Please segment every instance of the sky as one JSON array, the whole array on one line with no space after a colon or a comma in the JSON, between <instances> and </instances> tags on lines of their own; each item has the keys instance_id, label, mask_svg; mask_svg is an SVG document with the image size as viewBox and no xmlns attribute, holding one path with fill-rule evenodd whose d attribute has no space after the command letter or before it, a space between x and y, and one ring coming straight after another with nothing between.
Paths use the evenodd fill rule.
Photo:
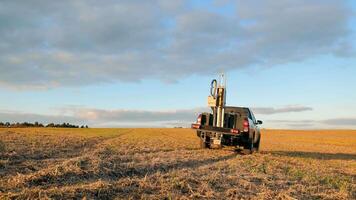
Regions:
<instances>
[{"instance_id":1,"label":"sky","mask_svg":"<svg viewBox=\"0 0 356 200\"><path fill-rule=\"evenodd\" d=\"M117 1L69 0L57 1L31 0L25 1L1 0L0 7L0 121L23 122L62 123L87 124L92 127L164 127L187 126L196 119L198 112L207 111L207 98L210 88L210 81L223 71L227 78L227 104L233 106L246 106L252 109L256 118L264 121L262 128L317 129L356 129L356 2L349 0L247 0L174 0L123 0Z\"/></svg>"}]
</instances>

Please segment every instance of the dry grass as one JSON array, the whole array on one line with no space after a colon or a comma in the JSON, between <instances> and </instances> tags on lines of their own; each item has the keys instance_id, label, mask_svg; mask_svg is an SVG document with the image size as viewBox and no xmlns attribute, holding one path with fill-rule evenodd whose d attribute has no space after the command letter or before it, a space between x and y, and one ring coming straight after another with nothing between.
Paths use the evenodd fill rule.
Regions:
<instances>
[{"instance_id":1,"label":"dry grass","mask_svg":"<svg viewBox=\"0 0 356 200\"><path fill-rule=\"evenodd\" d=\"M218 150L198 149L198 139L193 130L185 129L0 129L0 199L45 199L49 198L60 199L76 198L101 199L248 199L356 199L356 131L310 131L264 130L260 153L249 155L240 155L229 149Z\"/></svg>"}]
</instances>

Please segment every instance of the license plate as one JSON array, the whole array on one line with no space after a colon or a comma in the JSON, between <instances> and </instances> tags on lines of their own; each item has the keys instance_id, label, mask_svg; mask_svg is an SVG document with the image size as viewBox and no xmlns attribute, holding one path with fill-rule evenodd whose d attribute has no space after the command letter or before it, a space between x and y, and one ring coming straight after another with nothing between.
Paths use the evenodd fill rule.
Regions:
<instances>
[{"instance_id":1,"label":"license plate","mask_svg":"<svg viewBox=\"0 0 356 200\"><path fill-rule=\"evenodd\" d=\"M214 141L213 139L213 144L220 145L221 144L221 140L219 140L215 139Z\"/></svg>"}]
</instances>

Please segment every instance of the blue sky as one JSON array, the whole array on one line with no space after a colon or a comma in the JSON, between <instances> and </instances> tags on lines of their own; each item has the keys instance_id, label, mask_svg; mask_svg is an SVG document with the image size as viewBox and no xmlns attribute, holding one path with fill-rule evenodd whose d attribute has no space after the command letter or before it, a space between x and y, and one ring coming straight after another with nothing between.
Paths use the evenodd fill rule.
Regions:
<instances>
[{"instance_id":1,"label":"blue sky","mask_svg":"<svg viewBox=\"0 0 356 200\"><path fill-rule=\"evenodd\" d=\"M185 126L195 119L197 113L205 108L211 79L216 78L219 72L224 71L228 79L227 105L252 107L257 118L263 120L265 128L315 129L320 128L356 128L356 67L355 38L356 22L355 17L356 3L351 1L248 1L219 1L153 1L149 3L138 1L109 2L105 5L96 6L94 2L86 1L74 3L65 1L51 5L45 1L34 1L28 4L12 1L0 3L0 34L4 40L0 42L0 94L0 121L19 121L68 122L80 124L88 124L93 127L160 126ZM21 11L19 16L13 16L14 11ZM42 8L49 12L40 12Z\"/></svg>"}]
</instances>

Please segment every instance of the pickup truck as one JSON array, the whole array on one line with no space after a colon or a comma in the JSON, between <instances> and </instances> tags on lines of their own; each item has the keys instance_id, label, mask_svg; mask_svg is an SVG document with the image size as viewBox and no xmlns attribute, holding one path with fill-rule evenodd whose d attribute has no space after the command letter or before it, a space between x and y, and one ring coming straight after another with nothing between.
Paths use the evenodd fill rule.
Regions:
<instances>
[{"instance_id":1,"label":"pickup truck","mask_svg":"<svg viewBox=\"0 0 356 200\"><path fill-rule=\"evenodd\" d=\"M259 150L261 135L259 126L263 122L255 119L254 115L250 109L245 107L233 107L225 106L224 109L223 127L219 127L213 126L213 113L203 113L199 114L196 122L191 125L192 128L197 130L197 135L200 139L201 148L220 148L224 146L230 146L241 147L245 150L247 150L251 153Z\"/></svg>"}]
</instances>

